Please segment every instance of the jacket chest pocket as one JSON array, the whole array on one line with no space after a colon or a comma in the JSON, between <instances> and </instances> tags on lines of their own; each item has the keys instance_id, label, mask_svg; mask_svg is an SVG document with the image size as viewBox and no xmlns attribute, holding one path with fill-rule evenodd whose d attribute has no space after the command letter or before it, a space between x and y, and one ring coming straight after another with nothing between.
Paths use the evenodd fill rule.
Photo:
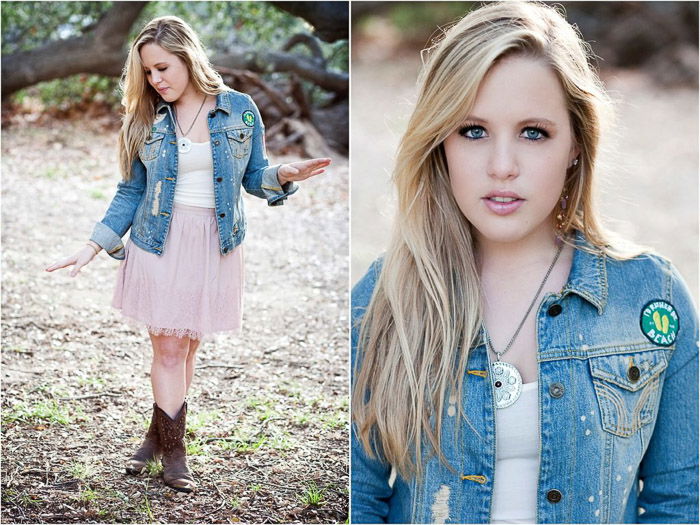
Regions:
<instances>
[{"instance_id":1,"label":"jacket chest pocket","mask_svg":"<svg viewBox=\"0 0 700 525\"><path fill-rule=\"evenodd\" d=\"M164 136L162 135L156 135L148 137L139 151L139 156L143 162L147 162L153 160L158 156L162 143Z\"/></svg>"},{"instance_id":2,"label":"jacket chest pocket","mask_svg":"<svg viewBox=\"0 0 700 525\"><path fill-rule=\"evenodd\" d=\"M665 350L659 349L634 353L620 354L589 358L589 363L596 395L600 410L603 429L617 436L630 437L643 426L654 420L660 386L660 376L667 366Z\"/></svg>"},{"instance_id":3,"label":"jacket chest pocket","mask_svg":"<svg viewBox=\"0 0 700 525\"><path fill-rule=\"evenodd\" d=\"M252 128L240 128L227 131L226 134L231 151L234 157L239 158L244 158L249 154L251 146L253 130Z\"/></svg>"}]
</instances>

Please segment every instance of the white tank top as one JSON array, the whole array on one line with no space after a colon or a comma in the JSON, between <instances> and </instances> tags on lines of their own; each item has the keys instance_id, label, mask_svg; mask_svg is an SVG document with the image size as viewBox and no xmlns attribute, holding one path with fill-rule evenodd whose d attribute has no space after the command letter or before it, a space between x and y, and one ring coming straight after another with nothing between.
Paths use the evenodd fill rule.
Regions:
<instances>
[{"instance_id":1,"label":"white tank top","mask_svg":"<svg viewBox=\"0 0 700 525\"><path fill-rule=\"evenodd\" d=\"M186 153L178 153L178 173L174 198L175 203L193 206L211 208L215 208L213 173L213 162L210 141L203 143L192 143L190 150Z\"/></svg>"},{"instance_id":2,"label":"white tank top","mask_svg":"<svg viewBox=\"0 0 700 525\"><path fill-rule=\"evenodd\" d=\"M536 523L536 505L539 463L538 382L524 384L519 399L512 405L503 409L496 409L496 461L491 518L491 523Z\"/></svg>"}]
</instances>

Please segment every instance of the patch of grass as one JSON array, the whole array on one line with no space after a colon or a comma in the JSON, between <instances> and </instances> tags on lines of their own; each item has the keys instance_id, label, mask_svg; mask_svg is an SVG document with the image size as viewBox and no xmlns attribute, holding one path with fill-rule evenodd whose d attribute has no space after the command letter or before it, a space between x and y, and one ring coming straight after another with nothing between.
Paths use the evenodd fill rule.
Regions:
<instances>
[{"instance_id":1,"label":"patch of grass","mask_svg":"<svg viewBox=\"0 0 700 525\"><path fill-rule=\"evenodd\" d=\"M14 405L10 408L3 411L2 419L3 423L9 423L17 421L25 422L25 423L42 421L50 423L62 424L67 425L73 423L74 419L67 406L60 405L54 400L45 400L32 403L21 402Z\"/></svg>"},{"instance_id":2,"label":"patch of grass","mask_svg":"<svg viewBox=\"0 0 700 525\"><path fill-rule=\"evenodd\" d=\"M60 171L57 169L53 167L50 166L40 173L41 176L50 180L54 180L55 179L60 175Z\"/></svg>"},{"instance_id":3,"label":"patch of grass","mask_svg":"<svg viewBox=\"0 0 700 525\"><path fill-rule=\"evenodd\" d=\"M234 496L229 498L228 503L231 508L235 510L239 508L241 504L239 499L238 498Z\"/></svg>"},{"instance_id":4,"label":"patch of grass","mask_svg":"<svg viewBox=\"0 0 700 525\"><path fill-rule=\"evenodd\" d=\"M187 423L187 433L193 434L215 422L222 420L222 413L218 410L211 410L196 413L190 417L188 414Z\"/></svg>"},{"instance_id":5,"label":"patch of grass","mask_svg":"<svg viewBox=\"0 0 700 525\"><path fill-rule=\"evenodd\" d=\"M280 414L271 407L266 405L261 409L259 406L257 417L258 421L263 422L267 421L276 417Z\"/></svg>"},{"instance_id":6,"label":"patch of grass","mask_svg":"<svg viewBox=\"0 0 700 525\"><path fill-rule=\"evenodd\" d=\"M99 497L97 492L92 489L88 487L81 491L78 496L78 500L84 503L89 503L95 500Z\"/></svg>"},{"instance_id":7,"label":"patch of grass","mask_svg":"<svg viewBox=\"0 0 700 525\"><path fill-rule=\"evenodd\" d=\"M268 438L263 435L255 437L248 438L235 438L228 440L223 440L216 442L221 449L226 451L233 450L240 453L253 452L261 448L266 443Z\"/></svg>"},{"instance_id":8,"label":"patch of grass","mask_svg":"<svg viewBox=\"0 0 700 525\"><path fill-rule=\"evenodd\" d=\"M23 491L16 500L16 502L25 507L39 505L44 502L41 498L35 495L29 494Z\"/></svg>"},{"instance_id":9,"label":"patch of grass","mask_svg":"<svg viewBox=\"0 0 700 525\"><path fill-rule=\"evenodd\" d=\"M60 386L56 384L48 383L41 383L28 392L31 393L29 394L38 392L47 395L47 397L55 398L60 397L69 397L69 393L63 386L66 384L62 382Z\"/></svg>"},{"instance_id":10,"label":"patch of grass","mask_svg":"<svg viewBox=\"0 0 700 525\"><path fill-rule=\"evenodd\" d=\"M334 429L344 428L348 424L347 414L343 412L334 412L321 415L320 421L325 428L333 430Z\"/></svg>"},{"instance_id":11,"label":"patch of grass","mask_svg":"<svg viewBox=\"0 0 700 525\"><path fill-rule=\"evenodd\" d=\"M201 456L208 455L208 451L206 450L204 442L199 439L192 439L186 443L186 454L190 456Z\"/></svg>"},{"instance_id":12,"label":"patch of grass","mask_svg":"<svg viewBox=\"0 0 700 525\"><path fill-rule=\"evenodd\" d=\"M16 490L11 488L3 489L0 493L0 500L1 502L6 504L11 503L16 496L17 495L17 491Z\"/></svg>"},{"instance_id":13,"label":"patch of grass","mask_svg":"<svg viewBox=\"0 0 700 525\"><path fill-rule=\"evenodd\" d=\"M248 487L251 491L255 492L259 492L262 488L262 485L260 484L252 484Z\"/></svg>"},{"instance_id":14,"label":"patch of grass","mask_svg":"<svg viewBox=\"0 0 700 525\"><path fill-rule=\"evenodd\" d=\"M286 433L275 435L268 439L268 445L272 448L276 450L287 450L292 449L294 445L292 441L288 432L284 432Z\"/></svg>"},{"instance_id":15,"label":"patch of grass","mask_svg":"<svg viewBox=\"0 0 700 525\"><path fill-rule=\"evenodd\" d=\"M94 477L97 472L94 464L91 459L86 459L83 461L77 461L71 464L69 471L70 475L75 479L85 481L90 478Z\"/></svg>"},{"instance_id":16,"label":"patch of grass","mask_svg":"<svg viewBox=\"0 0 700 525\"><path fill-rule=\"evenodd\" d=\"M78 378L78 386L88 386L95 387L104 386L106 383L105 379L101 377L91 377L87 376Z\"/></svg>"},{"instance_id":17,"label":"patch of grass","mask_svg":"<svg viewBox=\"0 0 700 525\"><path fill-rule=\"evenodd\" d=\"M301 386L298 382L290 381L284 381L280 386L278 391L280 394L290 398L301 399Z\"/></svg>"},{"instance_id":18,"label":"patch of grass","mask_svg":"<svg viewBox=\"0 0 700 525\"><path fill-rule=\"evenodd\" d=\"M304 399L304 403L308 406L312 408L317 408L323 404L326 404L324 396L320 395L310 398L306 398Z\"/></svg>"},{"instance_id":19,"label":"patch of grass","mask_svg":"<svg viewBox=\"0 0 700 525\"><path fill-rule=\"evenodd\" d=\"M148 492L149 484L147 481L143 494L143 500L141 504L138 509L138 510L148 518L148 522L151 523L155 521L155 517L151 508L150 503L148 497Z\"/></svg>"},{"instance_id":20,"label":"patch of grass","mask_svg":"<svg viewBox=\"0 0 700 525\"><path fill-rule=\"evenodd\" d=\"M106 196L102 191L98 190L95 190L91 191L90 196L94 199L102 200L106 199Z\"/></svg>"},{"instance_id":21,"label":"patch of grass","mask_svg":"<svg viewBox=\"0 0 700 525\"><path fill-rule=\"evenodd\" d=\"M37 496L28 494L25 490L20 493L15 489L10 488L1 490L2 497L1 500L3 504L13 504L25 507L38 505L44 501Z\"/></svg>"},{"instance_id":22,"label":"patch of grass","mask_svg":"<svg viewBox=\"0 0 700 525\"><path fill-rule=\"evenodd\" d=\"M294 424L298 426L304 427L308 425L312 421L311 417L308 413L304 412L300 412L295 414L292 419Z\"/></svg>"},{"instance_id":23,"label":"patch of grass","mask_svg":"<svg viewBox=\"0 0 700 525\"><path fill-rule=\"evenodd\" d=\"M250 408L255 409L262 406L269 406L271 401L255 397L250 397L245 400L245 404L246 408Z\"/></svg>"},{"instance_id":24,"label":"patch of grass","mask_svg":"<svg viewBox=\"0 0 700 525\"><path fill-rule=\"evenodd\" d=\"M305 505L310 506L319 506L324 503L324 499L325 491L319 488L313 481L307 485L306 490L302 494L298 495L299 500Z\"/></svg>"},{"instance_id":25,"label":"patch of grass","mask_svg":"<svg viewBox=\"0 0 700 525\"><path fill-rule=\"evenodd\" d=\"M155 477L160 475L163 471L163 467L160 461L154 460L147 460L145 467L145 471L149 477Z\"/></svg>"}]
</instances>

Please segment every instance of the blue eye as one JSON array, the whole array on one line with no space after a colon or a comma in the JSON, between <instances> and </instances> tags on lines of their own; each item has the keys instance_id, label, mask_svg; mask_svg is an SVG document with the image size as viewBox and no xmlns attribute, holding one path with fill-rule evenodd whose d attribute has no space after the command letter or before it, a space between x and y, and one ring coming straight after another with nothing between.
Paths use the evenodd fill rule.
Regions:
<instances>
[{"instance_id":1,"label":"blue eye","mask_svg":"<svg viewBox=\"0 0 700 525\"><path fill-rule=\"evenodd\" d=\"M522 136L527 139L534 141L538 141L543 139L549 137L549 135L546 131L539 128L533 127L528 127L523 129Z\"/></svg>"},{"instance_id":2,"label":"blue eye","mask_svg":"<svg viewBox=\"0 0 700 525\"><path fill-rule=\"evenodd\" d=\"M469 126L465 126L459 130L459 134L471 140L477 140L485 137L486 131L484 127L476 125Z\"/></svg>"}]
</instances>

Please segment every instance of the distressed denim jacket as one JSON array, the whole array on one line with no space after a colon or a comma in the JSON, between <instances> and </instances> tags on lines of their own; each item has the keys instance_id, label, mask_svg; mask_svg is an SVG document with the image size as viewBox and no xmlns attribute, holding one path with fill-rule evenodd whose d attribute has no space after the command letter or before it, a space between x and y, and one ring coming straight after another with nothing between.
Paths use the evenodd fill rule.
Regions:
<instances>
[{"instance_id":1,"label":"distressed denim jacket","mask_svg":"<svg viewBox=\"0 0 700 525\"><path fill-rule=\"evenodd\" d=\"M671 263L655 255L643 255L624 262L576 249L567 284L559 294L547 294L536 309L540 454L536 505L538 523L698 523L698 328L696 311L684 282ZM426 451L423 479L404 479L380 458L370 459L365 453L352 426L352 475L351 522L356 523L384 522L407 523L490 523L496 451L494 388L488 378L489 362L482 337L471 350L464 376L463 417L446 403L441 431L443 451L454 472ZM353 365L358 360L358 329L381 269L377 260L352 291L352 345ZM577 244L585 243L579 233Z\"/></svg>"},{"instance_id":2,"label":"distressed denim jacket","mask_svg":"<svg viewBox=\"0 0 700 525\"><path fill-rule=\"evenodd\" d=\"M286 198L299 188L294 182L288 182L281 188L277 178L278 165L270 166L265 152L264 127L258 109L250 96L231 90L216 95L216 108L208 115L213 164L215 208L221 255L227 254L243 241L246 231L246 221L241 186L250 194L266 199L270 206L281 205ZM131 180L118 183L116 193L103 219L96 224L90 239L98 244L113 258L124 259L125 253L122 237L131 226L131 242L148 252L162 256L170 224L178 172L178 154L175 125L171 105L163 100L156 108L151 134L140 149L132 164Z\"/></svg>"}]
</instances>

